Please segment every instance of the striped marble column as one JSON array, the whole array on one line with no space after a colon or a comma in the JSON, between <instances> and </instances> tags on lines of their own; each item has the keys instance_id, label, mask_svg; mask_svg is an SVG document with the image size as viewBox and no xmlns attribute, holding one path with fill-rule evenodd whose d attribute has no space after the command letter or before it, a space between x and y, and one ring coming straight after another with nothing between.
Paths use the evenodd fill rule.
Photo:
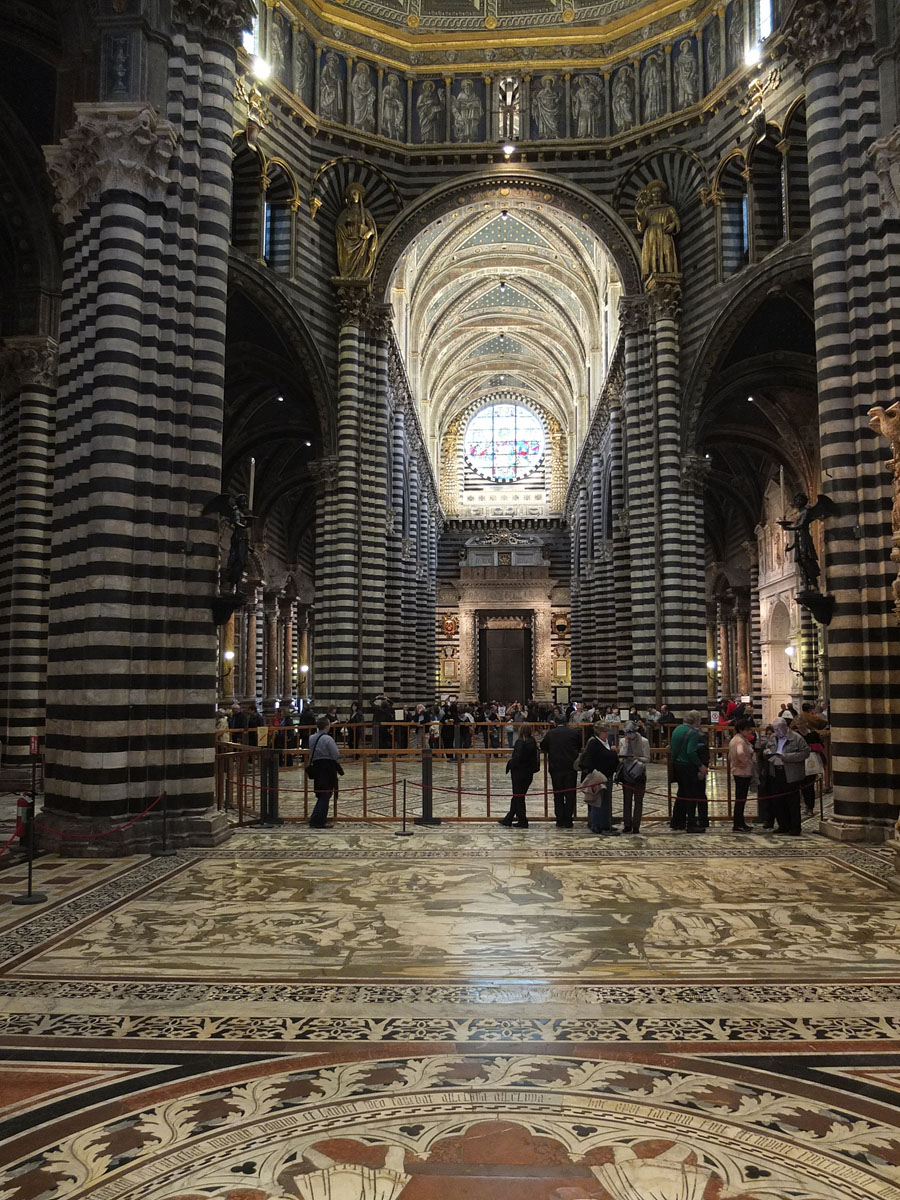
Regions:
<instances>
[{"instance_id":1,"label":"striped marble column","mask_svg":"<svg viewBox=\"0 0 900 1200\"><path fill-rule=\"evenodd\" d=\"M633 655L631 634L632 622L631 595L631 564L625 484L624 435L621 403L613 403L610 412L611 502L612 514L613 595L616 644L615 673L615 686L607 696L594 697L604 702L633 696Z\"/></svg>"},{"instance_id":2,"label":"striped marble column","mask_svg":"<svg viewBox=\"0 0 900 1200\"><path fill-rule=\"evenodd\" d=\"M570 667L571 686L570 697L575 700L582 700L584 691L584 647L585 637L584 580L583 575L586 553L586 498L584 486L580 484L576 489L568 516L571 533L570 560L571 564L570 609L571 662Z\"/></svg>"},{"instance_id":3,"label":"striped marble column","mask_svg":"<svg viewBox=\"0 0 900 1200\"><path fill-rule=\"evenodd\" d=\"M751 694L754 711L757 716L761 715L762 676L761 625L761 609L759 593L759 561L758 542L754 539L744 544L748 555L750 583L750 648Z\"/></svg>"},{"instance_id":4,"label":"striped marble column","mask_svg":"<svg viewBox=\"0 0 900 1200\"><path fill-rule=\"evenodd\" d=\"M404 642L402 604L402 519L405 479L405 405L397 404L394 410L391 440L391 503L387 525L387 576L385 600L385 686L388 696L399 696L402 689L402 666Z\"/></svg>"},{"instance_id":5,"label":"striped marble column","mask_svg":"<svg viewBox=\"0 0 900 1200\"><path fill-rule=\"evenodd\" d=\"M801 608L800 613L801 620L800 637L800 666L802 673L802 700L814 702L818 699L820 690L819 677L819 654L818 627L807 609Z\"/></svg>"},{"instance_id":6,"label":"striped marble column","mask_svg":"<svg viewBox=\"0 0 900 1200\"><path fill-rule=\"evenodd\" d=\"M409 652L408 645L410 639L415 638L418 627L418 615L420 600L417 575L418 553L418 533L420 514L420 475L418 458L413 452L409 458L409 509L403 542L403 620L407 651L403 657L402 682L402 700L415 698L417 686L416 654Z\"/></svg>"},{"instance_id":7,"label":"striped marble column","mask_svg":"<svg viewBox=\"0 0 900 1200\"><path fill-rule=\"evenodd\" d=\"M624 458L627 465L625 484L627 500L627 532L631 561L632 662L633 695L619 695L620 705L635 703L643 711L655 700L657 685L658 628L656 599L659 579L654 521L654 477L652 391L653 382L649 339L647 298L642 295L621 297L619 305L620 328L625 338L625 379L623 403L625 430Z\"/></svg>"},{"instance_id":8,"label":"striped marble column","mask_svg":"<svg viewBox=\"0 0 900 1200\"><path fill-rule=\"evenodd\" d=\"M331 491L332 503L329 544L319 548L316 581L317 633L316 645L316 702L321 706L336 704L340 710L349 709L352 700L362 697L363 684L360 563L362 554L361 536L362 502L360 453L363 356L363 329L369 306L368 286L338 279L335 283L341 320L338 344L338 401L336 473Z\"/></svg>"},{"instance_id":9,"label":"striped marble column","mask_svg":"<svg viewBox=\"0 0 900 1200\"><path fill-rule=\"evenodd\" d=\"M679 503L683 525L682 544L681 613L679 619L682 629L682 641L691 645L692 662L680 689L680 712L674 701L668 701L679 715L693 708L704 709L708 698L709 683L705 664L711 658L720 658L718 649L711 653L706 640L707 612L705 566L705 518L704 505L705 487L710 471L710 461L701 456L687 455L681 463L681 490Z\"/></svg>"},{"instance_id":10,"label":"striped marble column","mask_svg":"<svg viewBox=\"0 0 900 1200\"><path fill-rule=\"evenodd\" d=\"M359 466L361 546L360 569L361 575L359 621L361 627L362 665L362 689L364 697L373 696L384 689L386 556L387 542L387 491L389 444L388 350L392 315L390 306L381 306L371 312L366 349L360 428L363 451Z\"/></svg>"},{"instance_id":11,"label":"striped marble column","mask_svg":"<svg viewBox=\"0 0 900 1200\"><path fill-rule=\"evenodd\" d=\"M22 762L30 752L30 737L44 735L48 603L57 355L56 342L47 337L15 337L0 344L0 737L4 763Z\"/></svg>"},{"instance_id":12,"label":"striped marble column","mask_svg":"<svg viewBox=\"0 0 900 1200\"><path fill-rule=\"evenodd\" d=\"M827 631L834 780L834 817L822 827L828 835L844 840L880 840L888 835L898 814L900 763L896 749L896 714L900 691L900 631L891 611L891 480L881 447L869 429L867 411L879 396L893 396L900 350L895 223L886 221L868 151L879 134L879 81L870 50L872 34L867 8L850 0L802 0L792 11L786 27L787 43L803 69L806 97L819 419L823 488L839 507L836 515L826 520L823 589L835 597L834 617Z\"/></svg>"}]
</instances>

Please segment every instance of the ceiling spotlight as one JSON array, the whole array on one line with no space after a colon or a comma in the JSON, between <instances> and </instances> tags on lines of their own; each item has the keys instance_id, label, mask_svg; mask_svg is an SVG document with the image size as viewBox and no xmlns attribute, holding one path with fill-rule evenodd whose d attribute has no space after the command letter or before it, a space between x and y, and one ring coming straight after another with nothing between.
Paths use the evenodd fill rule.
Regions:
<instances>
[{"instance_id":1,"label":"ceiling spotlight","mask_svg":"<svg viewBox=\"0 0 900 1200\"><path fill-rule=\"evenodd\" d=\"M505 291L507 286L507 285L505 280L501 280L499 286L499 287L501 291Z\"/></svg>"},{"instance_id":2,"label":"ceiling spotlight","mask_svg":"<svg viewBox=\"0 0 900 1200\"><path fill-rule=\"evenodd\" d=\"M501 382L505 380L505 376L504 374L500 374L499 377L499 381L501 381Z\"/></svg>"},{"instance_id":3,"label":"ceiling spotlight","mask_svg":"<svg viewBox=\"0 0 900 1200\"><path fill-rule=\"evenodd\" d=\"M278 402L284 402L284 397L280 395L276 397L276 398Z\"/></svg>"},{"instance_id":4,"label":"ceiling spotlight","mask_svg":"<svg viewBox=\"0 0 900 1200\"><path fill-rule=\"evenodd\" d=\"M304 443L305 447L310 447L312 446L312 442L308 440L307 439Z\"/></svg>"},{"instance_id":5,"label":"ceiling spotlight","mask_svg":"<svg viewBox=\"0 0 900 1200\"><path fill-rule=\"evenodd\" d=\"M750 403L754 403L754 398L752 395L747 397L747 401Z\"/></svg>"},{"instance_id":6,"label":"ceiling spotlight","mask_svg":"<svg viewBox=\"0 0 900 1200\"><path fill-rule=\"evenodd\" d=\"M502 145L502 150L507 159L516 151L516 147L512 142L507 142Z\"/></svg>"},{"instance_id":7,"label":"ceiling spotlight","mask_svg":"<svg viewBox=\"0 0 900 1200\"><path fill-rule=\"evenodd\" d=\"M508 220L508 216L509 216L508 212L505 208L501 213L501 218L504 222Z\"/></svg>"},{"instance_id":8,"label":"ceiling spotlight","mask_svg":"<svg viewBox=\"0 0 900 1200\"><path fill-rule=\"evenodd\" d=\"M707 453L706 455L705 453L705 458L706 460L710 460L711 459L711 455Z\"/></svg>"},{"instance_id":9,"label":"ceiling spotlight","mask_svg":"<svg viewBox=\"0 0 900 1200\"><path fill-rule=\"evenodd\" d=\"M505 338L505 333L501 332L499 335L500 340L504 340Z\"/></svg>"},{"instance_id":10,"label":"ceiling spotlight","mask_svg":"<svg viewBox=\"0 0 900 1200\"><path fill-rule=\"evenodd\" d=\"M268 80L271 75L272 69L271 64L261 57L258 56L253 59L253 73L258 80L262 82Z\"/></svg>"}]
</instances>

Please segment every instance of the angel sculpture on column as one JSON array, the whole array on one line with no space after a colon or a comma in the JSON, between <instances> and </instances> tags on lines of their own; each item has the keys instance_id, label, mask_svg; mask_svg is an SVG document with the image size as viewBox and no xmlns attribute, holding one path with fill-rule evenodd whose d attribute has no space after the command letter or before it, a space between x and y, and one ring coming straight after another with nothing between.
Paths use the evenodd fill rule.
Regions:
<instances>
[{"instance_id":1,"label":"angel sculpture on column","mask_svg":"<svg viewBox=\"0 0 900 1200\"><path fill-rule=\"evenodd\" d=\"M872 407L868 412L870 428L890 441L893 455L888 464L893 471L892 535L893 547L890 558L900 566L900 400L886 408L880 405ZM892 584L895 613L900 621L900 575Z\"/></svg>"}]
</instances>

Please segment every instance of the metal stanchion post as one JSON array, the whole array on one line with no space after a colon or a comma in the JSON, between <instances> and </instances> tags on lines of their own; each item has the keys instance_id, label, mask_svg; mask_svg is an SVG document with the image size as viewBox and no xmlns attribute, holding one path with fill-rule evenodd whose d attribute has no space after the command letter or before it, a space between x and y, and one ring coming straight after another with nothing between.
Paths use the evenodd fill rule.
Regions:
<instances>
[{"instance_id":1,"label":"metal stanchion post","mask_svg":"<svg viewBox=\"0 0 900 1200\"><path fill-rule=\"evenodd\" d=\"M167 794L164 790L162 793L162 841L161 846L155 846L150 849L151 857L171 857L176 856L177 852L175 848L168 846L168 831L167 827L168 819L168 801Z\"/></svg>"},{"instance_id":2,"label":"metal stanchion post","mask_svg":"<svg viewBox=\"0 0 900 1200\"><path fill-rule=\"evenodd\" d=\"M423 749L422 758L422 812L420 817L414 819L414 824L421 825L440 825L441 821L433 816L433 758L430 746Z\"/></svg>"},{"instance_id":3,"label":"metal stanchion post","mask_svg":"<svg viewBox=\"0 0 900 1200\"><path fill-rule=\"evenodd\" d=\"M11 903L15 905L29 905L47 902L48 898L45 894L33 891L33 865L35 846L35 815L37 755L32 751L32 783L26 818L27 823L26 840L28 857L27 892L12 898Z\"/></svg>"},{"instance_id":4,"label":"metal stanchion post","mask_svg":"<svg viewBox=\"0 0 900 1200\"><path fill-rule=\"evenodd\" d=\"M403 782L402 797L402 827L400 831L395 831L395 836L407 837L413 835L413 831L406 828L407 814L407 780L404 776Z\"/></svg>"}]
</instances>

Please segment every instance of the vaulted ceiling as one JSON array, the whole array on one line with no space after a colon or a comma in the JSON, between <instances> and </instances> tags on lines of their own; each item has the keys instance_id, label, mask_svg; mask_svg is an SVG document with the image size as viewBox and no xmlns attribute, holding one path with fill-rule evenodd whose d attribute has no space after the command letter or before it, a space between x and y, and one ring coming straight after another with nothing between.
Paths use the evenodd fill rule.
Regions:
<instances>
[{"instance_id":1,"label":"vaulted ceiling","mask_svg":"<svg viewBox=\"0 0 900 1200\"><path fill-rule=\"evenodd\" d=\"M565 433L575 433L577 399L597 392L614 332L608 325L607 308L618 287L615 269L598 237L574 218L534 202L511 201L506 208L501 201L462 207L425 228L401 259L394 277L392 293L408 369L426 433L437 441L451 420L474 401L499 389L515 391L557 418Z\"/></svg>"}]
</instances>

